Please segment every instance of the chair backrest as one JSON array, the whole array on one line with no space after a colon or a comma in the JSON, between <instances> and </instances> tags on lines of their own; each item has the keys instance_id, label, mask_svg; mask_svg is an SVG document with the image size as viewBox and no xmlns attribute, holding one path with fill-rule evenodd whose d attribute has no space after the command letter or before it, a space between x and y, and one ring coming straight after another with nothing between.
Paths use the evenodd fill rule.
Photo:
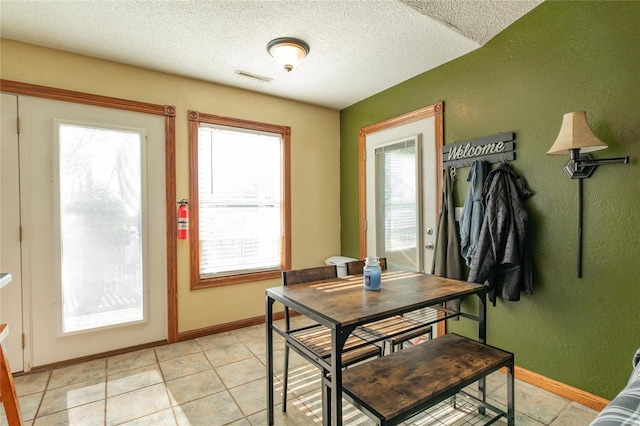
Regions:
<instances>
[{"instance_id":1,"label":"chair backrest","mask_svg":"<svg viewBox=\"0 0 640 426\"><path fill-rule=\"evenodd\" d=\"M282 282L284 286L329 279L337 278L337 265L327 265L325 266L315 267L303 269L284 271L282 273ZM289 331L291 329L290 324L290 316L289 307L285 305L284 309L285 319L285 330Z\"/></svg>"},{"instance_id":2,"label":"chair backrest","mask_svg":"<svg viewBox=\"0 0 640 426\"><path fill-rule=\"evenodd\" d=\"M337 265L325 265L327 266L314 267L310 268L286 271L282 271L282 282L284 286L290 285L323 280L337 278Z\"/></svg>"},{"instance_id":3,"label":"chair backrest","mask_svg":"<svg viewBox=\"0 0 640 426\"><path fill-rule=\"evenodd\" d=\"M363 269L365 265L365 260L359 260L355 261L349 262L345 264L346 270L347 275L355 275L363 273ZM387 264L386 259L387 258L383 257L379 259L380 266L382 270L387 270Z\"/></svg>"}]
</instances>

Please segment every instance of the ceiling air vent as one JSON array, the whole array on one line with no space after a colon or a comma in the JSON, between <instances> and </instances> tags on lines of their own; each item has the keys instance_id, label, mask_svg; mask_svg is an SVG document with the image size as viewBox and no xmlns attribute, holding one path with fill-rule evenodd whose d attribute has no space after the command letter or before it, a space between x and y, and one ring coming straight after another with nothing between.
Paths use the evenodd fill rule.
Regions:
<instances>
[{"instance_id":1,"label":"ceiling air vent","mask_svg":"<svg viewBox=\"0 0 640 426\"><path fill-rule=\"evenodd\" d=\"M245 71L240 70L236 70L235 73L239 75L247 77L261 81L265 82L269 82L273 79L271 78L255 74Z\"/></svg>"}]
</instances>

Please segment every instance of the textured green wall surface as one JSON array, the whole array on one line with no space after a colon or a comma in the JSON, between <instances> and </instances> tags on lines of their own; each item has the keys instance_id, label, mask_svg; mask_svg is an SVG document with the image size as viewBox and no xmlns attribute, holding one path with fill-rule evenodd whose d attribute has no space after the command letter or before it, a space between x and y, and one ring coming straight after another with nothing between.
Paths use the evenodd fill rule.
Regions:
<instances>
[{"instance_id":1,"label":"textured green wall surface","mask_svg":"<svg viewBox=\"0 0 640 426\"><path fill-rule=\"evenodd\" d=\"M341 111L341 186L342 254L358 257L358 132L359 128L444 100L445 144L510 131L516 132L516 160L510 164L523 177L534 194L525 204L530 217L530 242L533 249L534 295L523 295L519 302L505 302L499 299L496 307L488 306L488 343L514 352L517 366L611 400L624 387L631 371L631 356L640 345L640 148L640 2L545 2L475 51L360 102ZM583 279L576 278L577 228L577 183L566 175L563 166L568 157L545 155L557 136L565 112L584 110L595 133L610 146L594 155L599 158L630 155L630 164L601 166L584 184L584 224ZM455 183L456 205L461 206L467 190L467 169L460 169ZM474 336L476 326L465 320L450 324L448 330ZM473 301L465 301L466 309L474 310Z\"/></svg>"}]
</instances>

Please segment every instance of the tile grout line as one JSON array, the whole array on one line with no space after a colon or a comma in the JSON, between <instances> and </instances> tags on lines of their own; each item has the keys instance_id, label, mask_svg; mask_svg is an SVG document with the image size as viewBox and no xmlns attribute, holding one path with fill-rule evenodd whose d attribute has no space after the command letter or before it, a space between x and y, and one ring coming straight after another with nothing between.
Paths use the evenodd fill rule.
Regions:
<instances>
[{"instance_id":1,"label":"tile grout line","mask_svg":"<svg viewBox=\"0 0 640 426\"><path fill-rule=\"evenodd\" d=\"M211 367L214 373L219 378L225 389L225 390L238 408L239 412L243 415L240 419L236 419L226 424L230 424L238 421L244 419L249 423L250 423L248 419L249 415L245 414L237 400L233 395L231 391L232 388L229 388L219 374L215 366L211 362L204 352L203 349L203 354L205 358ZM251 354L253 358L257 358L253 353L238 337L231 333L231 334L237 341L240 344ZM197 340L196 342L202 349L202 348ZM233 363L231 363L224 365L229 365ZM250 357L245 359L251 359Z\"/></svg>"},{"instance_id":2,"label":"tile grout line","mask_svg":"<svg viewBox=\"0 0 640 426\"><path fill-rule=\"evenodd\" d=\"M171 401L171 396L167 385L167 381L163 371L162 370L158 356L156 351L154 347L153 351L156 365L162 377L162 381L167 398L168 398L171 411L175 424L175 425L179 425L179 424L175 408Z\"/></svg>"},{"instance_id":3,"label":"tile grout line","mask_svg":"<svg viewBox=\"0 0 640 426\"><path fill-rule=\"evenodd\" d=\"M41 397L37 408L34 414L32 421L32 423L35 423L35 421L38 417L38 414L42 406L43 401L49 386L51 378L53 374L53 370L51 370L47 372L49 374Z\"/></svg>"}]
</instances>

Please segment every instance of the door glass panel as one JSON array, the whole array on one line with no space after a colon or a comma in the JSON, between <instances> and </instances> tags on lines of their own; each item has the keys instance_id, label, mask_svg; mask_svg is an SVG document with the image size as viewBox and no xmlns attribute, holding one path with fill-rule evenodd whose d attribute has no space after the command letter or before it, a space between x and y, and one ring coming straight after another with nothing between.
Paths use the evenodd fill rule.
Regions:
<instances>
[{"instance_id":1,"label":"door glass panel","mask_svg":"<svg viewBox=\"0 0 640 426\"><path fill-rule=\"evenodd\" d=\"M377 227L377 252L379 256L387 257L388 267L407 270L419 271L418 226L419 204L417 194L418 177L417 144L415 138L382 147L376 149Z\"/></svg>"},{"instance_id":2,"label":"door glass panel","mask_svg":"<svg viewBox=\"0 0 640 426\"><path fill-rule=\"evenodd\" d=\"M62 330L66 333L144 320L142 236L142 172L141 167L142 135L137 132L90 127L72 124L59 124L59 183L59 228L62 313Z\"/></svg>"}]
</instances>

